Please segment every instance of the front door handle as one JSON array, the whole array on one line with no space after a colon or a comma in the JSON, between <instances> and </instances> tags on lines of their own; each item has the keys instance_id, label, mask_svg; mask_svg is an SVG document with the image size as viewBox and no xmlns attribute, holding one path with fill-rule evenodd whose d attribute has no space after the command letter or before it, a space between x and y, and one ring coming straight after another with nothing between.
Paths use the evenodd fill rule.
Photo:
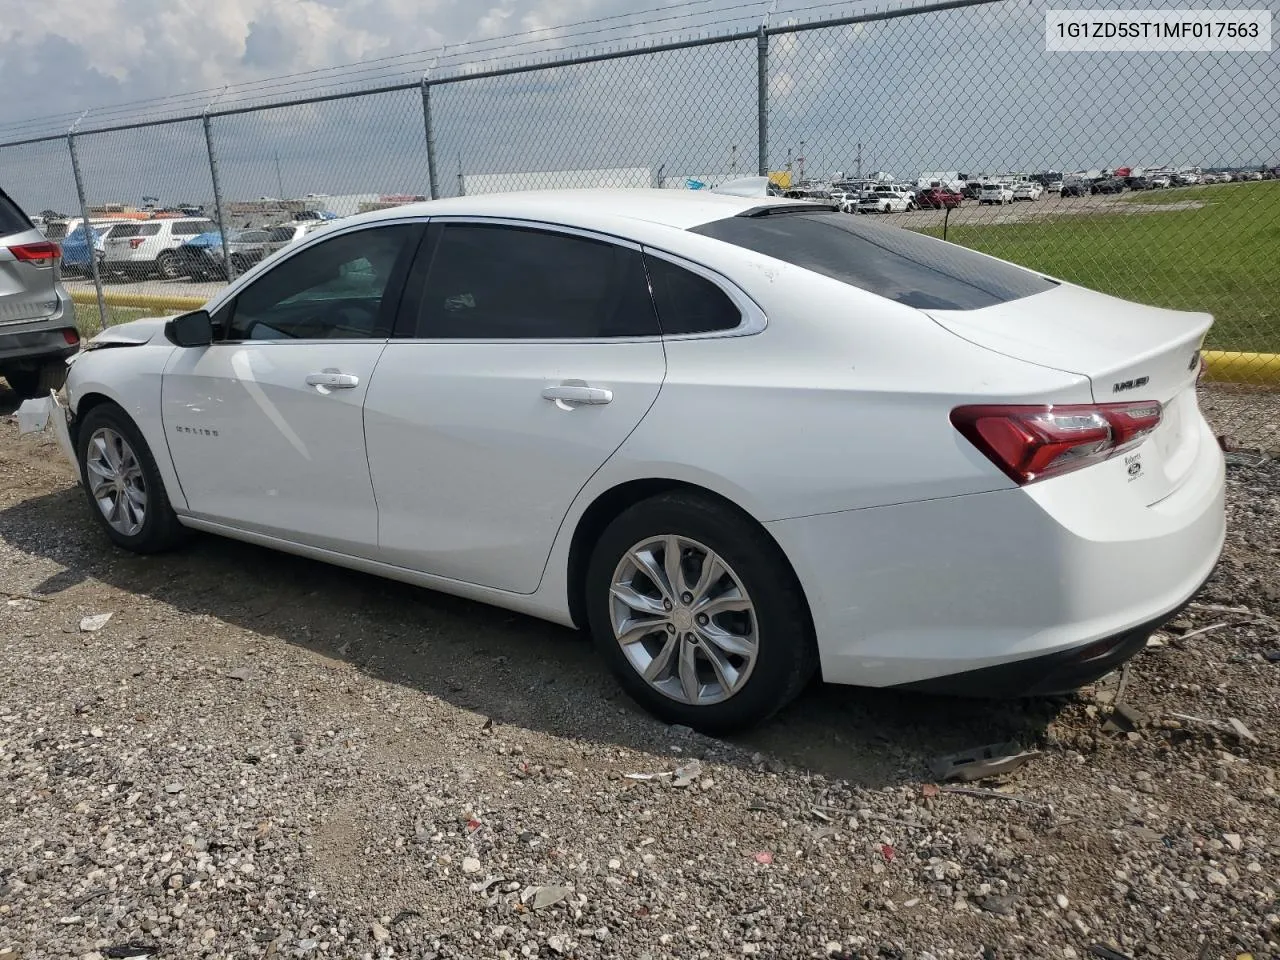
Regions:
<instances>
[{"instance_id":1,"label":"front door handle","mask_svg":"<svg viewBox=\"0 0 1280 960\"><path fill-rule=\"evenodd\" d=\"M356 387L359 383L359 378L355 375L343 373L336 370L327 370L307 375L306 383L312 386L333 389L348 389Z\"/></svg>"},{"instance_id":2,"label":"front door handle","mask_svg":"<svg viewBox=\"0 0 1280 960\"><path fill-rule=\"evenodd\" d=\"M554 401L564 409L572 405L601 405L611 403L614 394L608 389L588 386L584 381L566 381L560 384L544 388L541 393L543 399Z\"/></svg>"}]
</instances>

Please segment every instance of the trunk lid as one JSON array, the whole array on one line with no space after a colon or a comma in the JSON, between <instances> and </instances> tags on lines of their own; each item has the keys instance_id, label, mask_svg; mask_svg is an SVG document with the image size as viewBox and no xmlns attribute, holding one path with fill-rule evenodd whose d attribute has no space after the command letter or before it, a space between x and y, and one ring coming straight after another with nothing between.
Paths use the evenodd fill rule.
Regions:
<instances>
[{"instance_id":1,"label":"trunk lid","mask_svg":"<svg viewBox=\"0 0 1280 960\"><path fill-rule=\"evenodd\" d=\"M1049 291L977 310L959 311L925 310L943 328L977 345L1020 360L1089 377L1095 403L1159 400L1164 406L1161 424L1141 447L1120 461L1132 483L1136 483L1148 504L1172 494L1189 473L1198 451L1200 418L1195 389L1199 366L1199 351L1213 318L1206 313L1192 313L1141 305L1065 283Z\"/></svg>"}]
</instances>

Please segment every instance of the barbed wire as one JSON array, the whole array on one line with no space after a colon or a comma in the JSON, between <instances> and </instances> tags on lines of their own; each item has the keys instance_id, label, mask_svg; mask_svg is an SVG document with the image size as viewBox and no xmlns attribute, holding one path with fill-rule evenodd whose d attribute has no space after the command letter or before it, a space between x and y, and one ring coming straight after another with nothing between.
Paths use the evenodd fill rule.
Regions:
<instances>
[{"instance_id":1,"label":"barbed wire","mask_svg":"<svg viewBox=\"0 0 1280 960\"><path fill-rule=\"evenodd\" d=\"M544 56L548 67L567 56L618 50L617 44L629 44L629 50L686 39L714 37L718 33L731 33L734 26L757 22L772 0L755 0L707 8L714 0L686 0L680 3L583 20L559 26L539 28L386 56L355 64L338 65L153 98L144 98L89 109L88 133L96 128L150 122L203 112L211 96L217 95L219 111L287 103L294 100L373 89L382 85L413 82L429 69L462 76L480 67L537 65ZM82 110L0 123L0 143L62 135ZM775 12L784 16L851 8L850 0L830 0ZM627 36L604 36L630 30ZM869 2L852 9L871 9ZM713 28L710 34L693 33Z\"/></svg>"}]
</instances>

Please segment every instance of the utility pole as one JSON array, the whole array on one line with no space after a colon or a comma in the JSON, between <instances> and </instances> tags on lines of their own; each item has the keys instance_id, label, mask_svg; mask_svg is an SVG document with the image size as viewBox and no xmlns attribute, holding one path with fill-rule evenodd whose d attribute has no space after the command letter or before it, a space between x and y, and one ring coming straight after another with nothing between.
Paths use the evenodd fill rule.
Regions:
<instances>
[{"instance_id":1,"label":"utility pole","mask_svg":"<svg viewBox=\"0 0 1280 960\"><path fill-rule=\"evenodd\" d=\"M285 199L284 195L280 159L278 150L276 150L274 155L277 178L277 191L278 195L277 199L281 201Z\"/></svg>"},{"instance_id":2,"label":"utility pole","mask_svg":"<svg viewBox=\"0 0 1280 960\"><path fill-rule=\"evenodd\" d=\"M738 169L737 153L738 149L736 144L731 147L731 172L735 179Z\"/></svg>"},{"instance_id":3,"label":"utility pole","mask_svg":"<svg viewBox=\"0 0 1280 960\"><path fill-rule=\"evenodd\" d=\"M465 195L465 187L461 153L459 150L458 157L457 182L458 186L458 196L462 196Z\"/></svg>"},{"instance_id":4,"label":"utility pole","mask_svg":"<svg viewBox=\"0 0 1280 960\"><path fill-rule=\"evenodd\" d=\"M801 140L799 148L800 154L798 158L799 168L799 179L803 182L805 178L805 141Z\"/></svg>"},{"instance_id":5,"label":"utility pole","mask_svg":"<svg viewBox=\"0 0 1280 960\"><path fill-rule=\"evenodd\" d=\"M862 179L862 145L859 141L857 145L856 170L856 175L857 179Z\"/></svg>"}]
</instances>

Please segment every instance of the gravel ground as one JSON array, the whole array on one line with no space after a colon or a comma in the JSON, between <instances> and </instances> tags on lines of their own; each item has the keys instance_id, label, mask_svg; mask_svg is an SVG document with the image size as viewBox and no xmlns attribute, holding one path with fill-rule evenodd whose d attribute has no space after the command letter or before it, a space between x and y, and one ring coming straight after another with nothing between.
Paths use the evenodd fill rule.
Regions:
<instances>
[{"instance_id":1,"label":"gravel ground","mask_svg":"<svg viewBox=\"0 0 1280 960\"><path fill-rule=\"evenodd\" d=\"M1280 958L1280 735L1280 460L1236 454L1229 469L1230 536L1223 562L1192 608L1119 674L1072 698L999 704L816 686L764 730L723 742L657 723L629 705L578 634L510 614L209 536L168 557L136 558L108 547L49 438L18 438L12 417L0 431L0 960L130 955L112 948L145 944L155 957L726 958L1114 957L1229 958ZM932 779L932 757L1006 740L1039 752L1019 768L963 794Z\"/></svg>"}]
</instances>

